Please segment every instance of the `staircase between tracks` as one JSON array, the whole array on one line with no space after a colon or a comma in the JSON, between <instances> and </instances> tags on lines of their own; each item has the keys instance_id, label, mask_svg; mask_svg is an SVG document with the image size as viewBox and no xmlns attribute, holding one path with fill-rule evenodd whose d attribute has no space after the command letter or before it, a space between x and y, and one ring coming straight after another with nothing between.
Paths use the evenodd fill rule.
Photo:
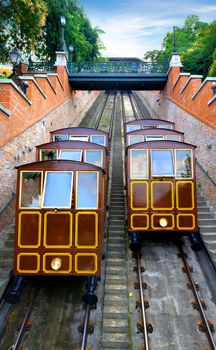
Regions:
<instances>
[{"instance_id":1,"label":"staircase between tracks","mask_svg":"<svg viewBox=\"0 0 216 350\"><path fill-rule=\"evenodd\" d=\"M211 209L211 207L208 202L203 195L201 191L198 190L197 202L198 212L198 222L200 230L200 233L203 240L215 266L216 268L216 219L215 214Z\"/></svg>"},{"instance_id":2,"label":"staircase between tracks","mask_svg":"<svg viewBox=\"0 0 216 350\"><path fill-rule=\"evenodd\" d=\"M124 206L123 164L122 157L122 136L121 113L116 113L116 119L114 123L114 138L112 150L113 155L112 166L112 174L109 223L108 227L107 246L106 276L105 281L104 307L103 314L102 337L102 343L101 345L103 350L116 349L122 349L127 350L129 346L128 327L128 287L127 274L125 221Z\"/></svg>"}]
</instances>

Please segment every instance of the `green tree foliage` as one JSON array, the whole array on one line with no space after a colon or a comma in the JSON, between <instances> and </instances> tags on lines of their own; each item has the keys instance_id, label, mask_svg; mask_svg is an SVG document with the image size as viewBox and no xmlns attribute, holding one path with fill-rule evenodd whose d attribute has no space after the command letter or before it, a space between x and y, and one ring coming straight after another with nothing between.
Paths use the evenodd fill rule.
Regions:
<instances>
[{"instance_id":1,"label":"green tree foliage","mask_svg":"<svg viewBox=\"0 0 216 350\"><path fill-rule=\"evenodd\" d=\"M9 1L2 1L1 8L1 13L2 19L0 27L0 34L1 44L0 49L1 61L8 59L8 55L10 50L15 46L19 49L24 53L29 53L37 48L39 40L41 40L42 34L42 27L45 23L47 12L46 5L43 0L13 0Z\"/></svg>"},{"instance_id":2,"label":"green tree foliage","mask_svg":"<svg viewBox=\"0 0 216 350\"><path fill-rule=\"evenodd\" d=\"M88 60L94 60L101 59L99 50L104 47L99 36L102 32L98 27L92 27L90 22L86 16L82 7L81 8L76 0L0 0L1 19L0 28L0 62L8 61L9 53L13 47L17 47L23 53L28 54L34 54L39 58L54 60L56 51L60 49L61 43L61 29L60 16L62 15L66 17L65 34L65 39L66 45L72 44L75 49L73 55L73 61Z\"/></svg>"},{"instance_id":3,"label":"green tree foliage","mask_svg":"<svg viewBox=\"0 0 216 350\"><path fill-rule=\"evenodd\" d=\"M89 20L86 16L82 7L79 6L76 0L45 0L48 8L48 15L46 23L47 38L46 42L47 52L48 56L53 59L56 51L60 48L61 39L61 31L60 16L62 15L66 17L65 34L65 40L67 47L71 44L74 46L73 59L75 61L85 60L86 61L100 58L99 50L103 47L103 45L98 35L104 32L97 27L93 28Z\"/></svg>"},{"instance_id":4,"label":"green tree foliage","mask_svg":"<svg viewBox=\"0 0 216 350\"><path fill-rule=\"evenodd\" d=\"M181 53L181 60L183 64L184 71L190 72L192 74L201 74L205 76L210 75L215 75L216 71L216 52L215 54L216 46L216 21L209 23L201 22L198 16L192 15L186 18L183 27L175 27L176 39L176 43L177 51ZM166 57L169 57L173 50L173 32L168 32L163 40L162 45L165 49ZM145 58L147 53L150 58L151 56L151 52L153 53L152 57L155 58L155 61L161 61L161 55L159 50L158 55L154 55L157 50L153 50L146 53Z\"/></svg>"}]
</instances>

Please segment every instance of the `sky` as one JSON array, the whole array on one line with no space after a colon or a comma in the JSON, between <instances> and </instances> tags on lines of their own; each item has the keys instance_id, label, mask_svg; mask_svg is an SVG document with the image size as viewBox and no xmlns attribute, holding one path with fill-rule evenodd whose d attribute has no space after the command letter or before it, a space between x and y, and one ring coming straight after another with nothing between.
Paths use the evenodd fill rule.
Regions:
<instances>
[{"instance_id":1,"label":"sky","mask_svg":"<svg viewBox=\"0 0 216 350\"><path fill-rule=\"evenodd\" d=\"M167 32L172 31L173 26L182 26L186 17L193 14L198 15L201 21L206 22L211 22L216 19L216 0L138 0L78 0L83 7L88 18L89 18L93 27L97 26L106 33L100 36L107 50L101 52L103 56L110 57L136 57L143 58L144 53L149 50L157 49L161 49L161 43Z\"/></svg>"}]
</instances>

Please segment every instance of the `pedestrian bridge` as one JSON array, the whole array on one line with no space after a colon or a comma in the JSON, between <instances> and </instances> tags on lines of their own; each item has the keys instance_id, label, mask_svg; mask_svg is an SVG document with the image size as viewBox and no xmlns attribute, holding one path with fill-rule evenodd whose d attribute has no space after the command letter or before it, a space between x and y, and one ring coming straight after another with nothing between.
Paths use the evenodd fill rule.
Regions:
<instances>
[{"instance_id":1,"label":"pedestrian bridge","mask_svg":"<svg viewBox=\"0 0 216 350\"><path fill-rule=\"evenodd\" d=\"M121 61L123 62L118 61L114 62L94 62L68 63L69 80L73 89L78 90L155 90L162 90L168 78L168 69L167 64L154 62L139 62L133 61L129 62Z\"/></svg>"},{"instance_id":2,"label":"pedestrian bridge","mask_svg":"<svg viewBox=\"0 0 216 350\"><path fill-rule=\"evenodd\" d=\"M67 64L69 81L73 90L148 90L162 90L168 79L168 64L165 62L155 62L133 61L108 61L104 62L82 62L78 63L68 62ZM42 67L40 68L38 64L32 62L29 68L30 71L41 71ZM51 65L49 62L49 69L51 69Z\"/></svg>"}]
</instances>

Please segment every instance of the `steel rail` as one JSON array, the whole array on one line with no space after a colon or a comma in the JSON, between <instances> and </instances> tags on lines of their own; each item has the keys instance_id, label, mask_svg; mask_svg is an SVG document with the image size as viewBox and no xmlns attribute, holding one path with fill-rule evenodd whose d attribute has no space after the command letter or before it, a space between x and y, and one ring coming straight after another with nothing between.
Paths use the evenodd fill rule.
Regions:
<instances>
[{"instance_id":1,"label":"steel rail","mask_svg":"<svg viewBox=\"0 0 216 350\"><path fill-rule=\"evenodd\" d=\"M128 95L131 105L134 115L134 116L137 121L138 118L139 120L138 115L137 111L135 107L135 102L134 104L133 99L131 93L128 93Z\"/></svg>"},{"instance_id":2,"label":"steel rail","mask_svg":"<svg viewBox=\"0 0 216 350\"><path fill-rule=\"evenodd\" d=\"M141 272L140 256L138 252L136 255L137 265L137 267L139 283L139 288L141 304L141 312L143 324L144 345L144 350L149 350L148 338L147 323L146 317L144 300L143 293L142 279Z\"/></svg>"},{"instance_id":3,"label":"steel rail","mask_svg":"<svg viewBox=\"0 0 216 350\"><path fill-rule=\"evenodd\" d=\"M114 97L113 106L111 115L111 119L109 129L109 136L111 140L113 130L113 126L114 118L116 111L117 92L115 90Z\"/></svg>"},{"instance_id":4,"label":"steel rail","mask_svg":"<svg viewBox=\"0 0 216 350\"><path fill-rule=\"evenodd\" d=\"M100 123L102 119L103 114L106 107L106 106L110 93L107 93L103 103L98 117L95 123L95 124L94 128L97 129L98 129Z\"/></svg>"},{"instance_id":5,"label":"steel rail","mask_svg":"<svg viewBox=\"0 0 216 350\"><path fill-rule=\"evenodd\" d=\"M121 94L121 103L122 109L123 123L126 123L126 116L124 102L124 97L122 91Z\"/></svg>"},{"instance_id":6,"label":"steel rail","mask_svg":"<svg viewBox=\"0 0 216 350\"><path fill-rule=\"evenodd\" d=\"M32 298L32 299L29 305L23 321L17 337L15 342L12 346L11 349L15 350L19 350L20 348L20 344L23 338L23 334L24 336L26 326L31 314L35 301L39 292L40 288L36 288L33 293Z\"/></svg>"},{"instance_id":7,"label":"steel rail","mask_svg":"<svg viewBox=\"0 0 216 350\"><path fill-rule=\"evenodd\" d=\"M179 243L178 246L178 248L181 255L182 260L184 264L188 278L190 282L194 296L198 305L200 314L203 321L205 325L207 333L207 337L212 350L216 350L216 345L212 336L212 332L211 332L205 312L203 308L202 303L198 294L195 283L192 277L189 266L186 259L186 256L182 247Z\"/></svg>"},{"instance_id":8,"label":"steel rail","mask_svg":"<svg viewBox=\"0 0 216 350\"><path fill-rule=\"evenodd\" d=\"M86 311L84 321L83 335L82 340L81 350L85 350L86 348L88 333L88 328L90 316L90 305L86 305Z\"/></svg>"}]
</instances>

